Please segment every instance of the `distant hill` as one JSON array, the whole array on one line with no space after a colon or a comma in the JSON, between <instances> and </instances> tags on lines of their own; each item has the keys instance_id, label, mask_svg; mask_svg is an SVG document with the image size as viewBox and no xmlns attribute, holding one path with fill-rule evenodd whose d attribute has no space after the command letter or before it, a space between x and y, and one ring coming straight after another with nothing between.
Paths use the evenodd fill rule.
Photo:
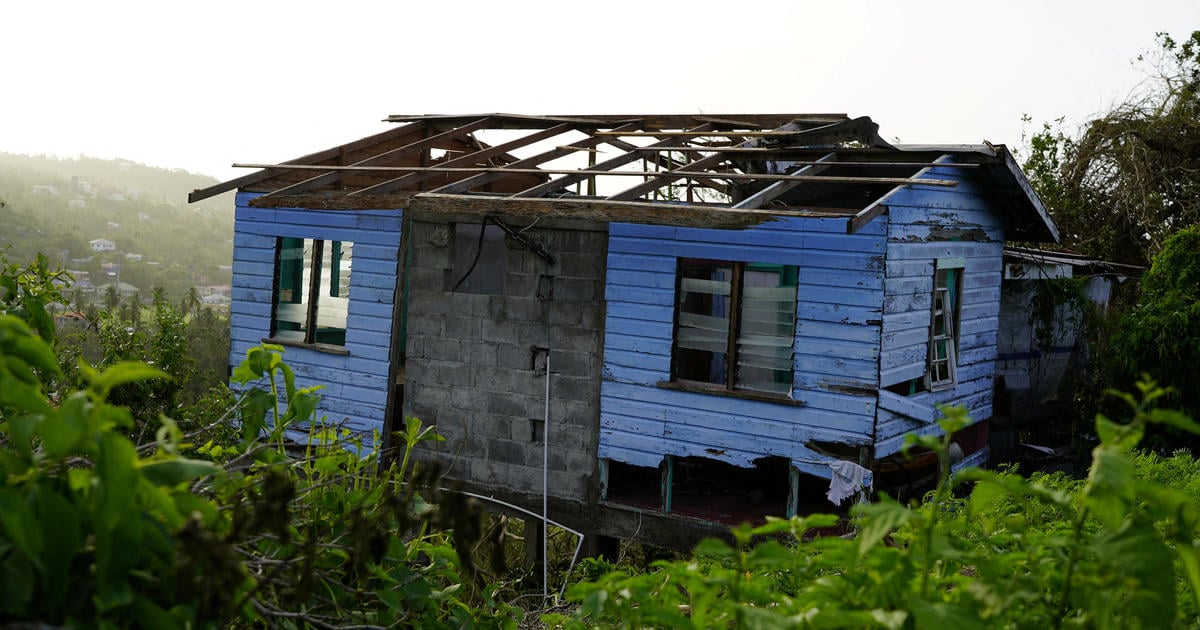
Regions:
<instances>
[{"instance_id":1,"label":"distant hill","mask_svg":"<svg viewBox=\"0 0 1200 630\"><path fill-rule=\"evenodd\" d=\"M217 179L184 171L152 167L121 159L109 160L85 157L67 159L4 153L0 152L0 245L9 260L24 262L40 252L97 285L116 280L136 286L147 297L152 286L163 286L171 296L180 296L191 286L229 284L232 252L233 202L231 193L190 205L185 202L189 191L218 183ZM91 240L103 251L93 251Z\"/></svg>"}]
</instances>

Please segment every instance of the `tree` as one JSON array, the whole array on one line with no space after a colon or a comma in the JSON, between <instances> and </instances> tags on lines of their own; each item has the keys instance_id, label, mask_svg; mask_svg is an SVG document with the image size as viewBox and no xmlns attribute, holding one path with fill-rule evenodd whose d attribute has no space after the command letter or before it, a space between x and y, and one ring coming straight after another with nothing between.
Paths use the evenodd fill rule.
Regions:
<instances>
[{"instance_id":1,"label":"tree","mask_svg":"<svg viewBox=\"0 0 1200 630\"><path fill-rule=\"evenodd\" d=\"M161 286L152 286L152 302L155 307L166 303L166 294L165 289Z\"/></svg>"},{"instance_id":2,"label":"tree","mask_svg":"<svg viewBox=\"0 0 1200 630\"><path fill-rule=\"evenodd\" d=\"M104 299L104 304L109 311L115 310L120 303L120 297L117 286L115 283L109 285L106 289Z\"/></svg>"},{"instance_id":3,"label":"tree","mask_svg":"<svg viewBox=\"0 0 1200 630\"><path fill-rule=\"evenodd\" d=\"M195 318L201 307L202 303L199 293L195 286L189 288L181 302L180 308L183 313L193 318Z\"/></svg>"},{"instance_id":4,"label":"tree","mask_svg":"<svg viewBox=\"0 0 1200 630\"><path fill-rule=\"evenodd\" d=\"M1116 364L1117 376L1131 383L1142 373L1149 374L1163 384L1173 386L1179 397L1183 410L1200 418L1200 411L1200 224L1179 231L1168 239L1143 279L1141 297L1137 306L1121 319L1113 340L1112 357Z\"/></svg>"},{"instance_id":5,"label":"tree","mask_svg":"<svg viewBox=\"0 0 1200 630\"><path fill-rule=\"evenodd\" d=\"M1087 123L1076 137L1062 131L1061 120L1047 124L1030 139L1030 155L1024 166L1034 186L1060 226L1065 246L1099 258L1145 266L1173 232L1200 223L1200 31L1195 31L1181 44L1162 32L1157 35L1158 50L1137 60L1148 67L1147 79L1127 99L1102 116Z\"/></svg>"}]
</instances>

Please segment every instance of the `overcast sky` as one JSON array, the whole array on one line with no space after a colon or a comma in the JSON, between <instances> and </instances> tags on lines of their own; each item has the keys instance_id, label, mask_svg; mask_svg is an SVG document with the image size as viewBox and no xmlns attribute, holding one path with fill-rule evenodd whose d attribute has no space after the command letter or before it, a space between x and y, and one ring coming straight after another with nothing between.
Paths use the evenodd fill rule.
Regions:
<instances>
[{"instance_id":1,"label":"overcast sky","mask_svg":"<svg viewBox=\"0 0 1200 630\"><path fill-rule=\"evenodd\" d=\"M1154 46L1154 32L1165 31L1179 38L1200 27L1200 0L1058 0L985 2L705 1L502 2L306 0L103 1L3 0L0 6L0 151L114 157L230 178L246 172L230 168L233 162L278 162L384 130L387 114L512 112L530 114L807 112L870 115L886 139L914 143L1021 143L1023 113L1039 122L1063 116L1075 124L1123 99L1144 75L1130 62Z\"/></svg>"}]
</instances>

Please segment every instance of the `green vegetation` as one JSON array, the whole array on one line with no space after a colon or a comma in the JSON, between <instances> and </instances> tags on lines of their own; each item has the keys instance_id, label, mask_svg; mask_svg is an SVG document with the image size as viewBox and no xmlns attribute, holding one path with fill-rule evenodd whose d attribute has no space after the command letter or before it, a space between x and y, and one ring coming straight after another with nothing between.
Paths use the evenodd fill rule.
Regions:
<instances>
[{"instance_id":1,"label":"green vegetation","mask_svg":"<svg viewBox=\"0 0 1200 630\"><path fill-rule=\"evenodd\" d=\"M1145 373L1174 390L1182 410L1194 416L1200 413L1200 371L1195 367L1200 356L1200 279L1194 273L1200 225L1200 30L1180 42L1158 33L1156 50L1137 59L1146 71L1146 80L1124 101L1075 132L1063 129L1061 121L1046 124L1030 138L1024 170L1059 226L1065 248L1104 260L1151 268L1139 293L1136 282L1116 290L1107 310L1082 308L1079 291L1070 291L1065 283L1044 283L1034 314L1041 323L1061 312L1084 314L1088 342L1088 374L1077 374L1067 398L1074 401L1077 415L1068 421L1084 429L1096 413L1109 409L1102 392L1112 388L1128 390Z\"/></svg>"},{"instance_id":2,"label":"green vegetation","mask_svg":"<svg viewBox=\"0 0 1200 630\"><path fill-rule=\"evenodd\" d=\"M41 251L68 270L87 272L87 279L96 287L117 280L137 287L148 298L151 286L163 287L172 299L181 299L192 285L229 284L232 249L232 203L227 195L189 206L185 204L188 191L217 183L211 178L181 171L153 168L126 161L89 158L61 159L0 153L0 249L12 260L31 260ZM115 242L115 251L94 252L88 243L97 238ZM105 262L120 265L120 269L101 269ZM102 294L90 299L101 303Z\"/></svg>"},{"instance_id":3,"label":"green vegetation","mask_svg":"<svg viewBox=\"0 0 1200 630\"><path fill-rule=\"evenodd\" d=\"M1024 170L1059 225L1066 247L1101 259L1146 266L1174 231L1200 223L1200 30L1181 43L1160 32L1157 52L1139 58L1147 70L1147 80L1125 101L1089 123L1077 134L1063 129L1060 122L1044 124L1041 131L1032 136Z\"/></svg>"},{"instance_id":4,"label":"green vegetation","mask_svg":"<svg viewBox=\"0 0 1200 630\"><path fill-rule=\"evenodd\" d=\"M360 458L363 446L314 418L317 391L297 387L276 346L253 348L232 378L249 387L237 402L187 433L168 415L138 416L113 400L124 389L171 381L170 371L110 356L100 371L82 361L77 367L83 387L74 386L50 343L25 322L49 322L45 302L57 300L48 277L36 264L5 300L0 317L0 619L66 626L174 628L228 625L336 626L515 627L520 611L492 598L495 587L478 581L469 556L480 532L480 514L458 495L443 495L436 487L437 476L410 462L409 454L416 443L441 438L412 418L398 437L403 451L393 463L382 466L376 452ZM283 436L296 424L304 426L309 437L301 457L291 457ZM240 436L226 430L234 413L240 422ZM156 399L144 390L133 390L140 403ZM140 414L158 410L143 403ZM4 287L12 286L6 266Z\"/></svg>"},{"instance_id":5,"label":"green vegetation","mask_svg":"<svg viewBox=\"0 0 1200 630\"><path fill-rule=\"evenodd\" d=\"M1168 238L1143 279L1141 297L1138 304L1120 319L1112 345L1113 369L1116 377L1128 383L1144 372L1174 387L1180 396L1179 405L1189 414L1200 418L1200 224L1179 231Z\"/></svg>"},{"instance_id":6,"label":"green vegetation","mask_svg":"<svg viewBox=\"0 0 1200 630\"><path fill-rule=\"evenodd\" d=\"M1133 451L1148 426L1163 424L1194 432L1200 427L1182 414L1154 408L1165 391L1145 382L1138 397L1121 395L1133 418L1123 425L1099 416L1095 425L1100 438L1086 481L1059 475L1035 475L1027 480L1015 474L970 470L949 476L946 438L909 438L912 444L934 449L942 456L941 482L923 503L906 506L887 498L853 508L856 536L808 538L808 529L834 524L836 517L819 515L733 529L734 544L710 539L697 547L693 558L655 563L649 572L613 567L600 578L573 586L568 595L581 605L571 616L542 617L544 621L569 627L756 628L959 628L1168 627L1195 624L1200 616L1200 463L1184 452L1167 459ZM960 411L950 410L942 424L948 434L966 422ZM970 492L960 499L956 487Z\"/></svg>"},{"instance_id":7,"label":"green vegetation","mask_svg":"<svg viewBox=\"0 0 1200 630\"><path fill-rule=\"evenodd\" d=\"M0 619L88 627L282 626L287 627L515 627L528 616L561 627L1121 627L1166 627L1200 620L1200 463L1185 452L1166 458L1134 450L1152 425L1200 432L1185 414L1155 408L1168 393L1150 382L1119 398L1132 419L1125 423L1096 418L1098 440L1088 479L969 470L949 475L948 438L911 437L911 445L939 453L941 481L925 501L905 505L887 498L853 509L854 537L810 537L810 529L835 524L836 516L816 515L733 529L733 541L706 540L689 558L631 568L590 559L555 613L520 608L522 577L503 566L503 540L464 496L439 490L437 472L411 460L413 446L440 436L412 418L397 436L398 456L384 463L353 436L324 425L315 415L319 390L298 388L278 346L253 347L232 378L248 389L237 400L219 391L197 403L187 424L169 417L180 409L158 397L183 353L175 307L159 299L152 329L135 351L109 340L99 370L82 361L71 376L38 326L50 321L46 306L60 299L44 259L26 267L3 265L0 323ZM968 423L961 410L947 410L946 435ZM298 450L284 440L289 429L300 427L308 437ZM158 352L157 368L127 357Z\"/></svg>"}]
</instances>

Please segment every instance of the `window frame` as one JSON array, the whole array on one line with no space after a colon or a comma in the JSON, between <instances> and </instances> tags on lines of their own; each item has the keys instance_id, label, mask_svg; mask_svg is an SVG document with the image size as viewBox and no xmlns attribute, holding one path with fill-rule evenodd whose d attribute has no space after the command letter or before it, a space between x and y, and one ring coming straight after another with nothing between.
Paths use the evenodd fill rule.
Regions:
<instances>
[{"instance_id":1,"label":"window frame","mask_svg":"<svg viewBox=\"0 0 1200 630\"><path fill-rule=\"evenodd\" d=\"M795 399L795 344L797 320L797 307L799 295L798 266L793 265L686 257L678 257L676 261L676 279L673 300L674 317L670 361L670 380L658 384L663 387L796 404L803 404ZM745 280L747 271L762 271L757 266L775 267L783 280L791 284L783 285L793 290L790 302L789 362L788 360L787 393L765 391L741 386L738 381L738 359L743 352L738 348L745 343L741 338L747 286ZM686 378L679 375L680 354L684 349L679 346L681 322L684 275L684 266L690 262L730 268L728 304L728 328L725 332L724 369L724 383Z\"/></svg>"},{"instance_id":2,"label":"window frame","mask_svg":"<svg viewBox=\"0 0 1200 630\"><path fill-rule=\"evenodd\" d=\"M925 386L928 391L940 391L956 387L960 337L963 285L965 266L963 259L940 259L935 262L931 296L929 336L926 365ZM943 363L945 369L944 378L939 368ZM943 287L942 278L946 280ZM943 356L939 356L940 348Z\"/></svg>"},{"instance_id":3,"label":"window frame","mask_svg":"<svg viewBox=\"0 0 1200 630\"><path fill-rule=\"evenodd\" d=\"M329 277L331 286L336 284L339 290L344 289L349 309L349 290L353 283L348 279L344 288L338 281L340 277L340 266L332 263L335 252L349 265L351 276L353 272L353 242L303 237L276 237L269 335L262 341L286 346L301 347L328 353L348 355L345 337L349 327L344 324L341 328L342 336L341 343L319 340L320 324L320 308L325 247L330 247L330 262ZM280 295L283 288L283 264L282 255L286 241L300 241L302 251L307 240L312 243L311 259L306 270L302 262L294 273L299 273L296 286L304 285L304 272L308 273L306 292L305 315L303 325L303 339L284 338L279 336L279 313ZM343 297L331 293L329 297ZM348 247L349 254L344 253Z\"/></svg>"}]
</instances>

